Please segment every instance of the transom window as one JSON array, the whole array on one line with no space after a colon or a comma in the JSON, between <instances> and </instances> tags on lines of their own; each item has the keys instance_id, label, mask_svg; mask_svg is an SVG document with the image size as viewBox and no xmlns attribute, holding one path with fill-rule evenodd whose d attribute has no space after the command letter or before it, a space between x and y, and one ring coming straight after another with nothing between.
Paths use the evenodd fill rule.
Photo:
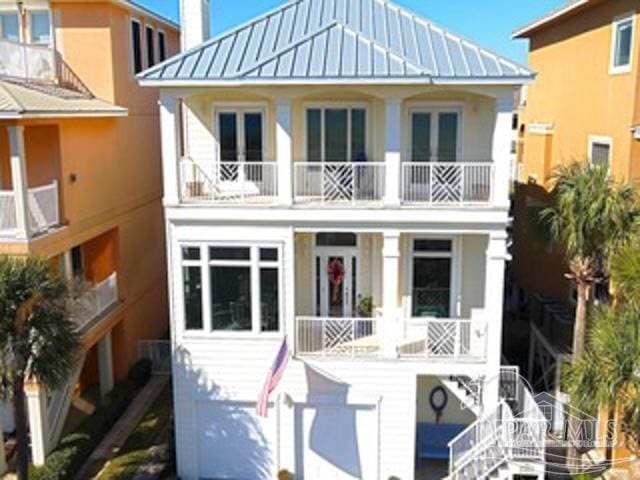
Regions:
<instances>
[{"instance_id":1,"label":"transom window","mask_svg":"<svg viewBox=\"0 0 640 480\"><path fill-rule=\"evenodd\" d=\"M306 110L307 134L307 161L313 162L322 161L331 162L366 161L366 139L367 121L365 108L339 108L310 108Z\"/></svg>"},{"instance_id":2,"label":"transom window","mask_svg":"<svg viewBox=\"0 0 640 480\"><path fill-rule=\"evenodd\" d=\"M182 248L183 292L184 298L185 330L202 331L209 327L212 332L230 331L247 332L277 332L280 328L280 248L275 246L186 246ZM208 323L205 318L208 313Z\"/></svg>"},{"instance_id":3,"label":"transom window","mask_svg":"<svg viewBox=\"0 0 640 480\"><path fill-rule=\"evenodd\" d=\"M453 241L446 239L414 239L412 248L412 317L427 317L446 318L450 317L452 273Z\"/></svg>"},{"instance_id":4,"label":"transom window","mask_svg":"<svg viewBox=\"0 0 640 480\"><path fill-rule=\"evenodd\" d=\"M20 33L18 12L13 12L9 13L4 13L0 14L0 35L2 39L18 42L20 41Z\"/></svg>"},{"instance_id":5,"label":"transom window","mask_svg":"<svg viewBox=\"0 0 640 480\"><path fill-rule=\"evenodd\" d=\"M612 71L613 73L630 71L632 54L634 23L634 15L631 14L613 21L612 57Z\"/></svg>"}]
</instances>

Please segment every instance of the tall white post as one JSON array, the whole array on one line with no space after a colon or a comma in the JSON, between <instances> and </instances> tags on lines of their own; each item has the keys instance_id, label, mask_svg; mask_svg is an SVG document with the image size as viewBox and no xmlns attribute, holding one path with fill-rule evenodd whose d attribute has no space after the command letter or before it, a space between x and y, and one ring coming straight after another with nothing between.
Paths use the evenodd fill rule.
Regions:
<instances>
[{"instance_id":1,"label":"tall white post","mask_svg":"<svg viewBox=\"0 0 640 480\"><path fill-rule=\"evenodd\" d=\"M385 199L385 205L390 206L400 206L401 161L401 100L396 98L391 98L386 100L385 127L385 166L386 170Z\"/></svg>"},{"instance_id":2,"label":"tall white post","mask_svg":"<svg viewBox=\"0 0 640 480\"><path fill-rule=\"evenodd\" d=\"M0 479L7 471L6 454L4 444L4 437L3 433L2 424L0 424Z\"/></svg>"},{"instance_id":3,"label":"tall white post","mask_svg":"<svg viewBox=\"0 0 640 480\"><path fill-rule=\"evenodd\" d=\"M24 141L24 126L20 125L10 125L8 128L10 149L12 182L13 187L16 221L16 238L24 240L28 240L31 236L29 216L28 195L28 188L26 162L26 157Z\"/></svg>"},{"instance_id":4,"label":"tall white post","mask_svg":"<svg viewBox=\"0 0 640 480\"><path fill-rule=\"evenodd\" d=\"M164 201L165 205L178 205L180 200L179 153L179 144L180 126L181 122L178 115L177 100L174 96L162 93L160 100L160 116L162 147L162 156L164 191Z\"/></svg>"},{"instance_id":5,"label":"tall white post","mask_svg":"<svg viewBox=\"0 0 640 480\"><path fill-rule=\"evenodd\" d=\"M66 250L63 254L64 276L68 283L73 280L73 266L72 255L71 250Z\"/></svg>"},{"instance_id":6,"label":"tall white post","mask_svg":"<svg viewBox=\"0 0 640 480\"><path fill-rule=\"evenodd\" d=\"M181 0L180 5L181 35L181 45L182 51L190 49L199 45L208 39L210 35L209 0Z\"/></svg>"},{"instance_id":7,"label":"tall white post","mask_svg":"<svg viewBox=\"0 0 640 480\"><path fill-rule=\"evenodd\" d=\"M297 347L295 343L296 337L295 333L296 303L296 288L295 267L296 235L294 229L290 227L284 247L284 259L283 263L284 267L284 287L285 311L281 318L283 318L285 323L284 330L288 338L289 347L296 351Z\"/></svg>"},{"instance_id":8,"label":"tall white post","mask_svg":"<svg viewBox=\"0 0 640 480\"><path fill-rule=\"evenodd\" d=\"M102 339L98 343L99 382L101 396L104 397L113 389L114 383L112 348L112 332L108 331Z\"/></svg>"},{"instance_id":9,"label":"tall white post","mask_svg":"<svg viewBox=\"0 0 640 480\"><path fill-rule=\"evenodd\" d=\"M278 198L281 205L289 206L292 204L293 190L292 184L293 176L292 141L292 114L291 99L287 98L280 98L276 100L276 142Z\"/></svg>"},{"instance_id":10,"label":"tall white post","mask_svg":"<svg viewBox=\"0 0 640 480\"><path fill-rule=\"evenodd\" d=\"M382 309L383 313L381 330L383 341L383 353L385 357L393 358L397 357L397 339L398 333L397 329L400 316L400 312L398 300L399 294L400 254L400 231L391 230L383 232L383 278Z\"/></svg>"},{"instance_id":11,"label":"tall white post","mask_svg":"<svg viewBox=\"0 0 640 480\"><path fill-rule=\"evenodd\" d=\"M46 456L48 452L48 421L47 398L45 389L35 383L25 384L25 391L27 399L27 405L32 455L32 461L35 466L40 466L44 464Z\"/></svg>"},{"instance_id":12,"label":"tall white post","mask_svg":"<svg viewBox=\"0 0 640 480\"><path fill-rule=\"evenodd\" d=\"M496 99L495 124L492 147L492 157L495 167L493 191L493 202L497 206L509 208L509 195L510 183L512 130L514 95L513 90L508 90Z\"/></svg>"},{"instance_id":13,"label":"tall white post","mask_svg":"<svg viewBox=\"0 0 640 480\"><path fill-rule=\"evenodd\" d=\"M487 363L486 378L483 400L485 411L491 411L496 406L499 399L499 380L501 357L503 310L505 263L509 257L507 251L507 234L503 231L490 233L486 255L485 282L485 299L484 304L485 318L488 323L487 334L487 346L486 359Z\"/></svg>"}]
</instances>

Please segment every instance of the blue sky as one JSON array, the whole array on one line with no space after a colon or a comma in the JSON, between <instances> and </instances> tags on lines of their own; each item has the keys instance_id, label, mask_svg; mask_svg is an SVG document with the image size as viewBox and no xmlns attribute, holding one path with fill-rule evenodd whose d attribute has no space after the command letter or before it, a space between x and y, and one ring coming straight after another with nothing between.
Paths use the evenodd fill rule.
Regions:
<instances>
[{"instance_id":1,"label":"blue sky","mask_svg":"<svg viewBox=\"0 0 640 480\"><path fill-rule=\"evenodd\" d=\"M467 37L485 47L524 64L526 60L527 45L526 41L512 41L509 34L516 28L562 4L565 0L395 0L395 2L457 33ZM283 3L288 0L212 0L212 31L214 35L225 31L233 27ZM178 0L135 0L175 20L178 20Z\"/></svg>"}]
</instances>

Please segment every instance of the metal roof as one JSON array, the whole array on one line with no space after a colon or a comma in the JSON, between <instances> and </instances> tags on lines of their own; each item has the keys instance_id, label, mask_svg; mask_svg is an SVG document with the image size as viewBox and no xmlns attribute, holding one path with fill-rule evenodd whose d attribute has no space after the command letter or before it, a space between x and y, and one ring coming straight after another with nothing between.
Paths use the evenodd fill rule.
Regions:
<instances>
[{"instance_id":1,"label":"metal roof","mask_svg":"<svg viewBox=\"0 0 640 480\"><path fill-rule=\"evenodd\" d=\"M124 116L128 114L128 110L99 99L60 86L39 84L18 81L0 80L0 119L13 118L66 117Z\"/></svg>"},{"instance_id":2,"label":"metal roof","mask_svg":"<svg viewBox=\"0 0 640 480\"><path fill-rule=\"evenodd\" d=\"M533 79L533 73L526 68L481 47L385 0L291 0L278 8L182 54L176 56L138 75L142 84L239 83L333 82L350 81L388 81L448 83L523 83Z\"/></svg>"}]
</instances>

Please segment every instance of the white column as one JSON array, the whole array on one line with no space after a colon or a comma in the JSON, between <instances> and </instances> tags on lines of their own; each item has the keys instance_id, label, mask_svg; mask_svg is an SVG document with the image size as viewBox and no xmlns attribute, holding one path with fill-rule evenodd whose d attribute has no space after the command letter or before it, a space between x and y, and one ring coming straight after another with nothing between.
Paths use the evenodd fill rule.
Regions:
<instances>
[{"instance_id":1,"label":"white column","mask_svg":"<svg viewBox=\"0 0 640 480\"><path fill-rule=\"evenodd\" d=\"M292 116L291 99L287 98L280 98L276 100L276 143L278 191L279 203L288 206L292 205L293 188L292 184L293 176L292 137Z\"/></svg>"},{"instance_id":2,"label":"white column","mask_svg":"<svg viewBox=\"0 0 640 480\"><path fill-rule=\"evenodd\" d=\"M99 376L100 392L102 397L104 397L113 389L114 381L112 347L112 332L110 331L105 334L105 336L97 343L98 351Z\"/></svg>"},{"instance_id":3,"label":"white column","mask_svg":"<svg viewBox=\"0 0 640 480\"><path fill-rule=\"evenodd\" d=\"M25 391L27 399L27 405L33 464L37 466L43 465L48 451L48 423L47 398L45 389L34 382L25 386Z\"/></svg>"},{"instance_id":4,"label":"white column","mask_svg":"<svg viewBox=\"0 0 640 480\"><path fill-rule=\"evenodd\" d=\"M386 100L385 117L385 154L386 176L386 186L385 205L390 206L398 206L400 202L401 162L401 99L392 98Z\"/></svg>"},{"instance_id":5,"label":"white column","mask_svg":"<svg viewBox=\"0 0 640 480\"><path fill-rule=\"evenodd\" d=\"M26 157L24 141L24 127L20 125L10 125L8 128L10 148L11 168L11 173L15 203L16 225L16 237L19 239L29 239L31 236L28 205L28 187L26 165Z\"/></svg>"},{"instance_id":6,"label":"white column","mask_svg":"<svg viewBox=\"0 0 640 480\"><path fill-rule=\"evenodd\" d=\"M399 290L400 260L400 231L385 231L383 235L383 266L382 305L383 316L381 320L382 324L380 329L383 336L383 353L385 357L396 358L397 354L398 321L400 317L400 311L398 302Z\"/></svg>"},{"instance_id":7,"label":"white column","mask_svg":"<svg viewBox=\"0 0 640 480\"><path fill-rule=\"evenodd\" d=\"M182 51L188 50L201 44L209 38L210 34L210 16L209 11L210 9L209 0L180 0L181 46Z\"/></svg>"},{"instance_id":8,"label":"white column","mask_svg":"<svg viewBox=\"0 0 640 480\"><path fill-rule=\"evenodd\" d=\"M493 191L493 201L495 205L507 208L509 207L509 200L511 157L512 126L514 95L512 90L508 90L502 95L496 99L495 123L493 136L492 151L492 157L495 167Z\"/></svg>"},{"instance_id":9,"label":"white column","mask_svg":"<svg viewBox=\"0 0 640 480\"><path fill-rule=\"evenodd\" d=\"M72 255L71 250L66 250L63 254L64 276L68 283L73 280L73 268Z\"/></svg>"},{"instance_id":10,"label":"white column","mask_svg":"<svg viewBox=\"0 0 640 480\"><path fill-rule=\"evenodd\" d=\"M498 377L500 372L501 355L504 287L504 277L505 263L508 258L507 247L506 249L507 235L504 231L490 233L486 255L484 316L488 324L487 332L486 373L486 380L483 398L485 411L492 411L498 401L499 385Z\"/></svg>"},{"instance_id":11,"label":"white column","mask_svg":"<svg viewBox=\"0 0 640 480\"><path fill-rule=\"evenodd\" d=\"M283 258L282 263L284 271L284 292L285 308L280 320L284 322L284 331L287 336L290 349L297 349L295 342L296 337L295 333L296 299L295 257L296 245L295 246L296 237L294 229L290 227L283 249Z\"/></svg>"},{"instance_id":12,"label":"white column","mask_svg":"<svg viewBox=\"0 0 640 480\"><path fill-rule=\"evenodd\" d=\"M0 479L7 471L6 454L4 444L4 438L2 426L0 423Z\"/></svg>"},{"instance_id":13,"label":"white column","mask_svg":"<svg viewBox=\"0 0 640 480\"><path fill-rule=\"evenodd\" d=\"M165 205L178 205L180 200L179 155L179 140L181 119L179 118L176 98L163 92L160 99L160 120L161 130L162 152L163 179L164 185L164 201Z\"/></svg>"}]
</instances>

